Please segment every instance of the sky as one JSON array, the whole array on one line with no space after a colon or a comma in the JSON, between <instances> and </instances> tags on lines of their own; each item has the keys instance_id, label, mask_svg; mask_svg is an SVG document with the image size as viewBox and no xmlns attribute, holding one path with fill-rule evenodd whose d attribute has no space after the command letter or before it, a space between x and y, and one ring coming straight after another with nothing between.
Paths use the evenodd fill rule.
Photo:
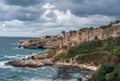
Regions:
<instances>
[{"instance_id":1,"label":"sky","mask_svg":"<svg viewBox=\"0 0 120 81\"><path fill-rule=\"evenodd\" d=\"M67 31L72 30L76 30L85 27L89 27L93 26L96 27L102 25L107 24L111 21L113 21L119 19L120 19L120 0L0 0L0 36L13 36L18 37L16 36L23 37L37 37L47 35L51 35L59 33L64 30Z\"/></svg>"}]
</instances>

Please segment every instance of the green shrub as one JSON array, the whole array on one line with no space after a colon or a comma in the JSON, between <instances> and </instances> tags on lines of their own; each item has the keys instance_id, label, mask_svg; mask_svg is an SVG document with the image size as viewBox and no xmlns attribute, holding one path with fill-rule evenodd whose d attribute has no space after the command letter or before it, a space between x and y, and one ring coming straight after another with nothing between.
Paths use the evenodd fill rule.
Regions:
<instances>
[{"instance_id":1,"label":"green shrub","mask_svg":"<svg viewBox=\"0 0 120 81\"><path fill-rule=\"evenodd\" d=\"M116 68L112 65L108 64L103 64L105 65L102 65L98 71L92 76L92 81L106 81L106 74L110 73Z\"/></svg>"},{"instance_id":2,"label":"green shrub","mask_svg":"<svg viewBox=\"0 0 120 81\"><path fill-rule=\"evenodd\" d=\"M79 31L83 31L90 30L90 31L94 30L94 27L87 27L79 29Z\"/></svg>"},{"instance_id":3,"label":"green shrub","mask_svg":"<svg viewBox=\"0 0 120 81\"><path fill-rule=\"evenodd\" d=\"M120 81L120 65L113 65L109 64L105 64L103 65L102 65L98 71L93 75L90 81Z\"/></svg>"}]
</instances>

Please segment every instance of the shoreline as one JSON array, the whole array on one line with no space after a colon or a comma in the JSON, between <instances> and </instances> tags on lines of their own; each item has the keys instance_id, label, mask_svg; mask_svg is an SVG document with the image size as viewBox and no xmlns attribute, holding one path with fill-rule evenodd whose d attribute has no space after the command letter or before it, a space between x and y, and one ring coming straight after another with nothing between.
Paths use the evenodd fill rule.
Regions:
<instances>
[{"instance_id":1,"label":"shoreline","mask_svg":"<svg viewBox=\"0 0 120 81\"><path fill-rule=\"evenodd\" d=\"M29 56L24 58L20 60L10 61L6 63L5 64L5 65L9 65L15 67L22 67L20 68L24 67L35 68L46 66L57 66L60 67L58 66L63 67L74 67L86 70L92 71L96 71L99 67L100 66L95 66L88 64L83 64L73 63L65 62L57 61L53 62L50 58L47 58L47 55L49 54L45 53L44 54L40 54L30 55Z\"/></svg>"},{"instance_id":2,"label":"shoreline","mask_svg":"<svg viewBox=\"0 0 120 81\"><path fill-rule=\"evenodd\" d=\"M58 62L54 64L57 66L64 66L62 67L66 66L71 67L75 67L86 70L93 71L98 71L96 70L100 67L99 66L95 66L87 64L76 64L72 63L71 65L71 63L63 62Z\"/></svg>"}]
</instances>

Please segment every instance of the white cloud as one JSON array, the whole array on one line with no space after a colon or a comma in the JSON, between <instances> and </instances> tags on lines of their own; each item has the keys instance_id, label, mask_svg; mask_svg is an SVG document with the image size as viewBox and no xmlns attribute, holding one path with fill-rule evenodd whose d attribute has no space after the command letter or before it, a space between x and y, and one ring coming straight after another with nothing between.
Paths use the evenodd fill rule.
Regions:
<instances>
[{"instance_id":1,"label":"white cloud","mask_svg":"<svg viewBox=\"0 0 120 81\"><path fill-rule=\"evenodd\" d=\"M70 10L70 9L65 10L67 11L63 11L59 9L56 8L58 7L49 3L45 3L47 4L41 6L41 7L38 5L35 6L37 7L31 6L27 7L13 6L4 5L0 3L0 10L1 10L5 12L9 12L10 13L4 16L9 18L8 19L4 21L0 22L0 35L6 34L5 35L27 36L34 36L49 35L59 33L63 30L67 31L71 30L75 30L81 28L79 27L90 26L96 26L100 25L105 24L115 19L114 17L110 17L110 16L95 14L97 15L95 15L77 16L73 14ZM32 21L34 20L23 21L13 17L15 16L13 15L20 15L16 13L19 9L22 11L24 11L22 15L24 15L28 18L32 17L34 15L32 14L28 13L31 12L34 13L35 16L37 12L38 15L39 13L39 17L36 17L39 19ZM43 12L39 10L43 10L45 12ZM26 12L27 11L28 11L30 12ZM20 16L23 17L25 16Z\"/></svg>"},{"instance_id":2,"label":"white cloud","mask_svg":"<svg viewBox=\"0 0 120 81\"><path fill-rule=\"evenodd\" d=\"M45 13L40 17L43 19L47 21L51 20L53 19L47 16L51 11L52 10L46 10Z\"/></svg>"},{"instance_id":3,"label":"white cloud","mask_svg":"<svg viewBox=\"0 0 120 81\"><path fill-rule=\"evenodd\" d=\"M105 24L115 19L114 17L110 17L102 15L89 15L84 17L80 17L73 15L69 9L65 12L59 10L55 10L54 13L55 13L57 17L56 24L60 24L64 26L75 26L76 27L87 26L91 25L96 26L103 24Z\"/></svg>"},{"instance_id":4,"label":"white cloud","mask_svg":"<svg viewBox=\"0 0 120 81\"><path fill-rule=\"evenodd\" d=\"M51 3L46 3L46 4L42 6L42 7L46 9L50 9L55 8L55 6L50 4Z\"/></svg>"},{"instance_id":5,"label":"white cloud","mask_svg":"<svg viewBox=\"0 0 120 81\"><path fill-rule=\"evenodd\" d=\"M68 8L66 11L62 11L54 8L55 9L46 9L46 10L42 16L41 17L45 22L41 25L50 26L48 25L53 26L63 26L67 27L68 25L68 27L72 26L73 27L74 26L75 27L90 26L97 26L103 24L105 24L115 19L116 18L106 16L104 15L96 15L98 14L94 15L88 15L84 17L80 17L79 15L79 17L72 14L70 10ZM52 15L50 17L47 15Z\"/></svg>"},{"instance_id":6,"label":"white cloud","mask_svg":"<svg viewBox=\"0 0 120 81\"><path fill-rule=\"evenodd\" d=\"M4 21L4 24L7 26L12 26L10 27L16 26L18 26L16 27L24 25L24 22L19 20L13 20L11 21Z\"/></svg>"}]
</instances>

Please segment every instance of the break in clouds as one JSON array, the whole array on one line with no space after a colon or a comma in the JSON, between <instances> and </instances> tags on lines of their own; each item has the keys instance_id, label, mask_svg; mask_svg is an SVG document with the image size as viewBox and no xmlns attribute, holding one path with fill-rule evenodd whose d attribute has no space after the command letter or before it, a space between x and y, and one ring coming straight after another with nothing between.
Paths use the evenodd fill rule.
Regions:
<instances>
[{"instance_id":1,"label":"break in clouds","mask_svg":"<svg viewBox=\"0 0 120 81\"><path fill-rule=\"evenodd\" d=\"M120 0L0 0L0 35L3 36L39 36L44 35L55 34L60 32L63 30L69 31L70 30L75 30L83 27L90 26L97 26L109 23L109 22L120 18Z\"/></svg>"}]
</instances>

